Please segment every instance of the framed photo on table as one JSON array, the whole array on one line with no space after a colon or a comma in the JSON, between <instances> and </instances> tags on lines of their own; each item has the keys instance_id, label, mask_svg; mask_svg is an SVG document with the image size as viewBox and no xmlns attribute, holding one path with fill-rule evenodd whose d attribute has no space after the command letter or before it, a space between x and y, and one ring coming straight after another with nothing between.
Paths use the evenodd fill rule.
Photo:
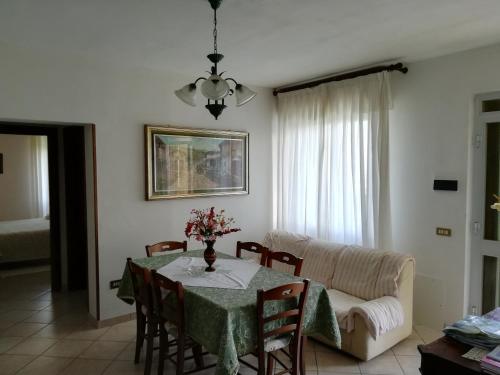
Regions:
<instances>
[{"instance_id":1,"label":"framed photo on table","mask_svg":"<svg viewBox=\"0 0 500 375\"><path fill-rule=\"evenodd\" d=\"M145 125L146 195L147 200L182 198L221 195L248 194L248 132L226 131L161 126Z\"/></svg>"}]
</instances>

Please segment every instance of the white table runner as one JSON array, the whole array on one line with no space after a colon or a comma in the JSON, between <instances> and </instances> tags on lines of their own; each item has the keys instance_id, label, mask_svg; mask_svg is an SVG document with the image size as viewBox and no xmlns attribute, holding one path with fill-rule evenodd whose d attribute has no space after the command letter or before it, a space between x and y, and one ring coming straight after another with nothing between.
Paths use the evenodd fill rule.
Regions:
<instances>
[{"instance_id":1,"label":"white table runner","mask_svg":"<svg viewBox=\"0 0 500 375\"><path fill-rule=\"evenodd\" d=\"M219 288L238 289L246 289L254 276L261 267L252 261L236 259L217 259L213 266L216 270L212 272L205 272L207 265L203 258L195 257L180 257L172 262L157 270L157 272L175 281L180 281L183 285L190 286Z\"/></svg>"}]
</instances>

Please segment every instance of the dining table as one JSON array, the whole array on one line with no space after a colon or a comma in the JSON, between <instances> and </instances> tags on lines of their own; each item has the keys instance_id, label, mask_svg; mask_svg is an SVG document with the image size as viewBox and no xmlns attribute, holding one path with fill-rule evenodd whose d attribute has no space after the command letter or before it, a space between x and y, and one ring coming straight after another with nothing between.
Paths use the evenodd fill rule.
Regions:
<instances>
[{"instance_id":1,"label":"dining table","mask_svg":"<svg viewBox=\"0 0 500 375\"><path fill-rule=\"evenodd\" d=\"M243 260L218 251L215 266L224 259L242 262L238 267L258 267L246 284L233 289L229 287L214 287L208 280L204 286L188 286L184 284L185 321L187 334L200 344L209 352L217 356L215 375L236 375L239 368L239 357L255 352L257 345L257 290L262 289L267 290L284 284L301 281L303 278L255 264L251 266L248 260ZM322 336L340 348L341 338L338 323L324 284L311 281L305 305L303 325L303 336ZM203 250L192 250L187 252L171 253L157 256L133 259L137 265L161 272L169 268L169 264L175 264L186 259L203 258ZM117 297L130 304L134 304L134 294L131 275L126 263ZM197 274L196 278L203 277L203 274ZM178 275L185 280L187 275ZM275 306L270 309L278 310L279 306ZM206 277L210 277L210 272L206 272Z\"/></svg>"}]
</instances>

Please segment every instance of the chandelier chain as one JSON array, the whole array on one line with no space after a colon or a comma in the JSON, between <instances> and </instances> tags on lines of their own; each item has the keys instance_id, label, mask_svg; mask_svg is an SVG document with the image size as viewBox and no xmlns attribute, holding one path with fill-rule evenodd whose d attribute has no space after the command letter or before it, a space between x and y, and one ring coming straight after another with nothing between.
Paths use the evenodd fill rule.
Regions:
<instances>
[{"instance_id":1,"label":"chandelier chain","mask_svg":"<svg viewBox=\"0 0 500 375\"><path fill-rule=\"evenodd\" d=\"M214 54L217 54L217 11L218 10L214 9L214 28L213 32L214 42Z\"/></svg>"}]
</instances>

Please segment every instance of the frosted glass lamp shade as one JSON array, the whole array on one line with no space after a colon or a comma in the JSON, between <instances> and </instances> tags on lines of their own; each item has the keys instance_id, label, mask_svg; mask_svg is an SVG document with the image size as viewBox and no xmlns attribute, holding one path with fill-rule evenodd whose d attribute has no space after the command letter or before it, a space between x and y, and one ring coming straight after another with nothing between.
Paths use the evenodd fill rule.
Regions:
<instances>
[{"instance_id":1,"label":"frosted glass lamp shade","mask_svg":"<svg viewBox=\"0 0 500 375\"><path fill-rule=\"evenodd\" d=\"M227 82L218 75L213 73L209 78L204 81L201 86L201 91L204 96L209 99L214 100L219 100L223 98L229 94L230 88Z\"/></svg>"},{"instance_id":2,"label":"frosted glass lamp shade","mask_svg":"<svg viewBox=\"0 0 500 375\"><path fill-rule=\"evenodd\" d=\"M196 104L195 100L196 96L196 85L192 83L187 85L186 85L180 89L175 91L175 95L181 100L187 104L194 107Z\"/></svg>"},{"instance_id":3,"label":"frosted glass lamp shade","mask_svg":"<svg viewBox=\"0 0 500 375\"><path fill-rule=\"evenodd\" d=\"M243 85L239 84L237 84L235 88L236 106L241 106L245 104L251 100L256 96L256 92L253 91L247 87Z\"/></svg>"}]
</instances>

